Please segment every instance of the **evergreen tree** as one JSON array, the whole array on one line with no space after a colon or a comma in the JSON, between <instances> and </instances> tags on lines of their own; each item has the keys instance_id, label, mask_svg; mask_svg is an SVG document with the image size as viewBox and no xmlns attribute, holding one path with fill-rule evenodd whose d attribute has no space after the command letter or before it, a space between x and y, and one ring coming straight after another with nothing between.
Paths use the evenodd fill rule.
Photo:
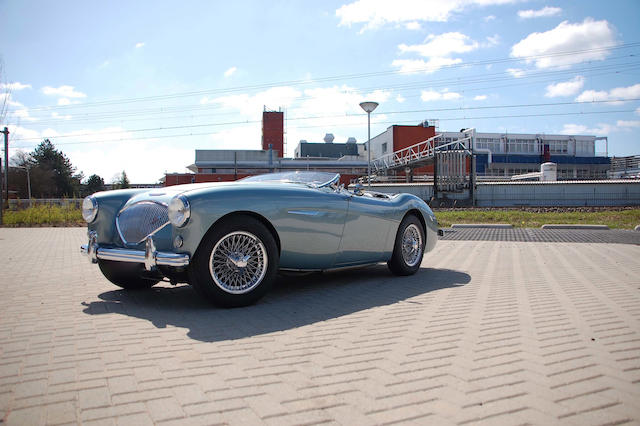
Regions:
<instances>
[{"instance_id":1,"label":"evergreen tree","mask_svg":"<svg viewBox=\"0 0 640 426\"><path fill-rule=\"evenodd\" d=\"M82 174L74 174L75 168L68 157L62 152L57 150L48 138L42 141L30 155L30 160L32 164L32 192L35 197L69 197L80 194Z\"/></svg>"},{"instance_id":2,"label":"evergreen tree","mask_svg":"<svg viewBox=\"0 0 640 426\"><path fill-rule=\"evenodd\" d=\"M117 186L119 189L123 189L130 188L130 183L125 171L123 170L119 180L116 182Z\"/></svg>"},{"instance_id":3,"label":"evergreen tree","mask_svg":"<svg viewBox=\"0 0 640 426\"><path fill-rule=\"evenodd\" d=\"M103 178L102 178L96 174L92 174L88 179L85 185L85 192L89 195L101 191L105 190L105 186Z\"/></svg>"}]
</instances>

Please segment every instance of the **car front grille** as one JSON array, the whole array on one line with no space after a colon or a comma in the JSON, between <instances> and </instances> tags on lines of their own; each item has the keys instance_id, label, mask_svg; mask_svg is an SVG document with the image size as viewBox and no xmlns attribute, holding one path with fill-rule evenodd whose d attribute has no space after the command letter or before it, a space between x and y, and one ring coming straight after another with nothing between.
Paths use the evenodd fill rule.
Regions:
<instances>
[{"instance_id":1,"label":"car front grille","mask_svg":"<svg viewBox=\"0 0 640 426\"><path fill-rule=\"evenodd\" d=\"M116 219L116 225L119 233L122 239L125 244L137 244L142 242L150 234L164 226L168 223L168 210L167 206L156 202L148 201L142 201L126 207L120 211Z\"/></svg>"}]
</instances>

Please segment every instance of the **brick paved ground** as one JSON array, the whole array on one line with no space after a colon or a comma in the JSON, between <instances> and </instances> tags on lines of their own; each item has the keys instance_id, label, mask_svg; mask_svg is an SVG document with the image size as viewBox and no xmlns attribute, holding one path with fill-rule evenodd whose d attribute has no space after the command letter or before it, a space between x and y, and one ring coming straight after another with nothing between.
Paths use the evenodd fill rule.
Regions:
<instances>
[{"instance_id":1,"label":"brick paved ground","mask_svg":"<svg viewBox=\"0 0 640 426\"><path fill-rule=\"evenodd\" d=\"M435 251L426 256L421 271L413 277L393 278L382 265L355 271L281 279L272 293L257 306L232 310L215 309L200 301L189 287L162 284L148 292L127 293L109 284L78 252L85 235L84 229L43 228L39 229L0 229L0 418L4 424L208 424L227 423L306 424L320 423L355 424L415 423L424 424L609 424L640 423L640 246L619 244L465 241L440 241Z\"/></svg>"},{"instance_id":2,"label":"brick paved ground","mask_svg":"<svg viewBox=\"0 0 640 426\"><path fill-rule=\"evenodd\" d=\"M442 239L447 240L467 240L500 241L541 242L575 242L631 244L640 245L640 232L629 230L574 230L552 229L526 228L501 229L491 228L444 228L445 233Z\"/></svg>"}]
</instances>

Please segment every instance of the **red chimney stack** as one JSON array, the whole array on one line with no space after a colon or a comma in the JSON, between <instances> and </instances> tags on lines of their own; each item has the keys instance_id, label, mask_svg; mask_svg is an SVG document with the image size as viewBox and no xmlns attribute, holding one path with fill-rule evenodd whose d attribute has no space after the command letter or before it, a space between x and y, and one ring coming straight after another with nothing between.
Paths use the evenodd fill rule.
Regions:
<instances>
[{"instance_id":1,"label":"red chimney stack","mask_svg":"<svg viewBox=\"0 0 640 426\"><path fill-rule=\"evenodd\" d=\"M284 156L283 148L284 140L284 112L276 111L263 111L262 132L262 150L268 150L271 143L272 149L277 151L277 156L281 158Z\"/></svg>"}]
</instances>

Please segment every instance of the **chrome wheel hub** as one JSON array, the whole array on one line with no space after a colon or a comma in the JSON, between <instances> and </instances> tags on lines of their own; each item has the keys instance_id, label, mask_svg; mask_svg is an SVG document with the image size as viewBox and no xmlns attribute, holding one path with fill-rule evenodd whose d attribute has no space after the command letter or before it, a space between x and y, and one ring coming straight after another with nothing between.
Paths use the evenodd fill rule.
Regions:
<instances>
[{"instance_id":1,"label":"chrome wheel hub","mask_svg":"<svg viewBox=\"0 0 640 426\"><path fill-rule=\"evenodd\" d=\"M247 293L259 285L266 273L268 264L266 248L260 239L251 233L243 231L235 231L224 236L215 245L211 253L209 265L211 276L217 286L228 293L237 294Z\"/></svg>"},{"instance_id":2,"label":"chrome wheel hub","mask_svg":"<svg viewBox=\"0 0 640 426\"><path fill-rule=\"evenodd\" d=\"M416 265L421 259L422 249L423 245L421 232L415 224L410 224L404 231L402 237L402 256L404 261L407 266L412 267Z\"/></svg>"}]
</instances>

